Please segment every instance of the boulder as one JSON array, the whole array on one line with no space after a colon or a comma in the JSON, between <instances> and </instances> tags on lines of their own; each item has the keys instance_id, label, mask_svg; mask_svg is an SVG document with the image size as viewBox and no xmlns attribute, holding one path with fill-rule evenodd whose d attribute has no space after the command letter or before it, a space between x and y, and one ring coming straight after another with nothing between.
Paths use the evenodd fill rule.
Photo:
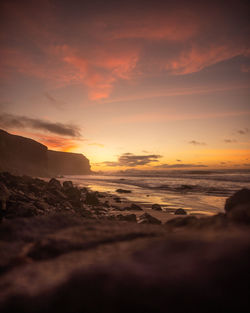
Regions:
<instances>
[{"instance_id":1,"label":"boulder","mask_svg":"<svg viewBox=\"0 0 250 313\"><path fill-rule=\"evenodd\" d=\"M62 187L60 181L54 178L52 178L49 182L48 184L49 188L56 189L61 189Z\"/></svg>"},{"instance_id":2,"label":"boulder","mask_svg":"<svg viewBox=\"0 0 250 313\"><path fill-rule=\"evenodd\" d=\"M226 200L225 207L225 209L226 213L230 212L230 211L236 207L236 206L245 204L250 203L250 190L245 188L238 191Z\"/></svg>"},{"instance_id":3,"label":"boulder","mask_svg":"<svg viewBox=\"0 0 250 313\"><path fill-rule=\"evenodd\" d=\"M121 221L136 222L136 216L135 214L131 214L125 215L119 214L118 216L117 214L117 219Z\"/></svg>"},{"instance_id":4,"label":"boulder","mask_svg":"<svg viewBox=\"0 0 250 313\"><path fill-rule=\"evenodd\" d=\"M139 205L132 203L130 207L129 206L129 210L142 211L142 209Z\"/></svg>"},{"instance_id":5,"label":"boulder","mask_svg":"<svg viewBox=\"0 0 250 313\"><path fill-rule=\"evenodd\" d=\"M5 211L6 209L6 202L8 199L10 195L10 193L8 189L5 185L4 183L0 182L0 200L1 210Z\"/></svg>"},{"instance_id":6,"label":"boulder","mask_svg":"<svg viewBox=\"0 0 250 313\"><path fill-rule=\"evenodd\" d=\"M121 189L117 189L116 192L121 193L131 193L131 191L129 190Z\"/></svg>"},{"instance_id":7,"label":"boulder","mask_svg":"<svg viewBox=\"0 0 250 313\"><path fill-rule=\"evenodd\" d=\"M225 207L226 215L228 219L235 223L246 224L250 224L250 190L248 189L241 189L229 198L226 200Z\"/></svg>"},{"instance_id":8,"label":"boulder","mask_svg":"<svg viewBox=\"0 0 250 313\"><path fill-rule=\"evenodd\" d=\"M162 211L162 209L160 205L158 204L153 204L152 207L153 210Z\"/></svg>"},{"instance_id":9,"label":"boulder","mask_svg":"<svg viewBox=\"0 0 250 313\"><path fill-rule=\"evenodd\" d=\"M73 206L73 207L77 207L77 208L81 207L81 194L80 190L76 187L71 187L64 190L64 193L69 201Z\"/></svg>"},{"instance_id":10,"label":"boulder","mask_svg":"<svg viewBox=\"0 0 250 313\"><path fill-rule=\"evenodd\" d=\"M147 213L145 213L139 217L139 219L138 223L141 224L161 224L161 221Z\"/></svg>"},{"instance_id":11,"label":"boulder","mask_svg":"<svg viewBox=\"0 0 250 313\"><path fill-rule=\"evenodd\" d=\"M92 205L97 205L99 204L99 200L95 193L88 192L86 193L85 204Z\"/></svg>"},{"instance_id":12,"label":"boulder","mask_svg":"<svg viewBox=\"0 0 250 313\"><path fill-rule=\"evenodd\" d=\"M175 215L187 215L187 212L183 209L180 208L175 211Z\"/></svg>"},{"instance_id":13,"label":"boulder","mask_svg":"<svg viewBox=\"0 0 250 313\"><path fill-rule=\"evenodd\" d=\"M115 197L113 198L117 203L121 203L121 199L119 197Z\"/></svg>"},{"instance_id":14,"label":"boulder","mask_svg":"<svg viewBox=\"0 0 250 313\"><path fill-rule=\"evenodd\" d=\"M197 226L199 222L197 218L198 217L192 216L187 216L189 217L181 218L183 217L178 217L168 220L164 225L176 228L174 227L192 227Z\"/></svg>"},{"instance_id":15,"label":"boulder","mask_svg":"<svg viewBox=\"0 0 250 313\"><path fill-rule=\"evenodd\" d=\"M66 189L73 188L73 185L72 181L64 181L63 183L63 187Z\"/></svg>"},{"instance_id":16,"label":"boulder","mask_svg":"<svg viewBox=\"0 0 250 313\"><path fill-rule=\"evenodd\" d=\"M35 204L37 208L43 211L48 211L50 207L45 201L41 200L40 200L35 203Z\"/></svg>"},{"instance_id":17,"label":"boulder","mask_svg":"<svg viewBox=\"0 0 250 313\"><path fill-rule=\"evenodd\" d=\"M27 203L23 202L22 204L21 202L17 204L17 206L8 207L5 217L8 218L27 217L32 217L38 214L37 209L32 203Z\"/></svg>"},{"instance_id":18,"label":"boulder","mask_svg":"<svg viewBox=\"0 0 250 313\"><path fill-rule=\"evenodd\" d=\"M102 205L106 208L109 208L110 206L109 201L106 200Z\"/></svg>"}]
</instances>

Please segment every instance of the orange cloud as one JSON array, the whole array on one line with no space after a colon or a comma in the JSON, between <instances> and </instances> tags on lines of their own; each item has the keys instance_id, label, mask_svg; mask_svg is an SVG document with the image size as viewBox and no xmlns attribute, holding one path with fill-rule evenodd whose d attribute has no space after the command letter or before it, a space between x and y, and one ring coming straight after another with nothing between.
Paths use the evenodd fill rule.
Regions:
<instances>
[{"instance_id":1,"label":"orange cloud","mask_svg":"<svg viewBox=\"0 0 250 313\"><path fill-rule=\"evenodd\" d=\"M71 139L60 137L53 136L49 136L39 135L39 142L40 142L45 145L50 149L52 149L60 151L68 152L76 150L79 146L76 141Z\"/></svg>"}]
</instances>

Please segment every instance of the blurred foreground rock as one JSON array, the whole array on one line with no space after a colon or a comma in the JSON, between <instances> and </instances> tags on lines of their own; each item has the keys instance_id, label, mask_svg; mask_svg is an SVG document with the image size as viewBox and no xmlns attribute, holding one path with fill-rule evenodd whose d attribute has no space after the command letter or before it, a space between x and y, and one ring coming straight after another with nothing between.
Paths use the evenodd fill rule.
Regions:
<instances>
[{"instance_id":1,"label":"blurred foreground rock","mask_svg":"<svg viewBox=\"0 0 250 313\"><path fill-rule=\"evenodd\" d=\"M0 181L10 194L6 202L6 211L0 225L0 313L42 313L46 312L75 313L120 313L134 312L138 313L193 312L249 312L249 295L250 231L248 218L243 223L242 216L248 216L249 212L248 200L237 193L228 200L226 206L226 213L204 218L187 215L172 219L163 225L150 214L145 213L136 218L135 214L109 215L110 208L104 205L107 200L99 193L90 191L85 188L75 188L71 182L62 183L54 179L48 183L41 180L28 177L16 177L4 172L0 177ZM242 215L236 218L239 208Z\"/></svg>"}]
</instances>

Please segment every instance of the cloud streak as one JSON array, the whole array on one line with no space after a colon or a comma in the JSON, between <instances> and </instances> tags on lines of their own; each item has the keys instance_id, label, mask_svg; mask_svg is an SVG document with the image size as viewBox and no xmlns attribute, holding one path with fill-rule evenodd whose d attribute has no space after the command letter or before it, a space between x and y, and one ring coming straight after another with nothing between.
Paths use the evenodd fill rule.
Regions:
<instances>
[{"instance_id":1,"label":"cloud streak","mask_svg":"<svg viewBox=\"0 0 250 313\"><path fill-rule=\"evenodd\" d=\"M199 164L183 164L185 163L181 164L180 163L176 164L161 164L153 167L156 168L163 169L180 168L195 168L193 167L201 168L208 167L207 165Z\"/></svg>"},{"instance_id":2,"label":"cloud streak","mask_svg":"<svg viewBox=\"0 0 250 313\"><path fill-rule=\"evenodd\" d=\"M237 143L237 140L233 139L225 139L224 142L227 143Z\"/></svg>"},{"instance_id":3,"label":"cloud streak","mask_svg":"<svg viewBox=\"0 0 250 313\"><path fill-rule=\"evenodd\" d=\"M188 143L195 146L203 146L208 145L204 142L200 142L195 140L191 140L193 141L189 141Z\"/></svg>"},{"instance_id":4,"label":"cloud streak","mask_svg":"<svg viewBox=\"0 0 250 313\"><path fill-rule=\"evenodd\" d=\"M247 134L249 131L249 129L247 128L243 128L245 129L241 129L237 131L238 134L243 135Z\"/></svg>"},{"instance_id":5,"label":"cloud streak","mask_svg":"<svg viewBox=\"0 0 250 313\"><path fill-rule=\"evenodd\" d=\"M42 119L31 118L27 117L10 114L5 113L0 115L0 127L2 127L8 129L24 129L28 128L32 129L45 131L50 133L59 135L72 137L76 138L80 138L81 136L80 129L78 126L70 124L55 123Z\"/></svg>"}]
</instances>

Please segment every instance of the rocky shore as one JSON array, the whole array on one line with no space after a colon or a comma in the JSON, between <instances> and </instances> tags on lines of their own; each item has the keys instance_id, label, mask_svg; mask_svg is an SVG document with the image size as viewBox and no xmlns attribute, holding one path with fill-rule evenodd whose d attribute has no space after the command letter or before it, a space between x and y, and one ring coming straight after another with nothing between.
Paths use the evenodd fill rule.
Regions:
<instances>
[{"instance_id":1,"label":"rocky shore","mask_svg":"<svg viewBox=\"0 0 250 313\"><path fill-rule=\"evenodd\" d=\"M119 197L74 186L71 181L61 182L54 178L47 182L37 178L14 176L8 173L0 173L0 203L1 209L0 236L0 312L87 312L103 313L128 312L132 311L153 313L162 312L210 312L218 310L222 312L249 312L249 307L250 217L250 191L246 189L240 190L225 202L225 212L214 216L200 218L178 211L178 215L164 213L168 218L157 218L161 208L156 204L148 211L137 203L131 203Z\"/></svg>"}]
</instances>

